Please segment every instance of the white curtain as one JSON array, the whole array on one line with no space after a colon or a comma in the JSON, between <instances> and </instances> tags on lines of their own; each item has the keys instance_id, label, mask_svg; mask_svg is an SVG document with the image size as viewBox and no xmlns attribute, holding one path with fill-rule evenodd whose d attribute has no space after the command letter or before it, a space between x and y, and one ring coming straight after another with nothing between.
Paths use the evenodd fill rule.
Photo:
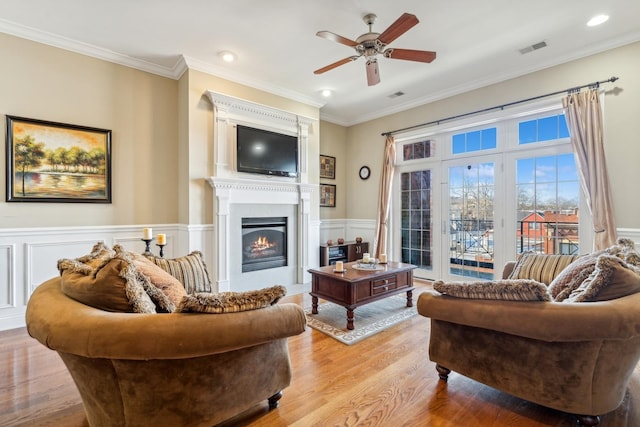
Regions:
<instances>
[{"instance_id":1,"label":"white curtain","mask_svg":"<svg viewBox=\"0 0 640 427\"><path fill-rule=\"evenodd\" d=\"M562 100L566 119L570 130L571 140L575 154L582 188L586 196L589 209L591 213L595 235L594 250L604 249L616 243L617 237L612 200L603 144L602 112L599 95L597 89L589 89L588 91L569 94Z\"/></svg>"},{"instance_id":2,"label":"white curtain","mask_svg":"<svg viewBox=\"0 0 640 427\"><path fill-rule=\"evenodd\" d=\"M384 152L382 174L381 173L378 202L378 213L376 231L376 237L374 241L374 257L379 258L381 253L387 253L387 244L388 222L391 195L391 191L393 180L395 161L395 141L393 136L389 135L386 139Z\"/></svg>"}]
</instances>

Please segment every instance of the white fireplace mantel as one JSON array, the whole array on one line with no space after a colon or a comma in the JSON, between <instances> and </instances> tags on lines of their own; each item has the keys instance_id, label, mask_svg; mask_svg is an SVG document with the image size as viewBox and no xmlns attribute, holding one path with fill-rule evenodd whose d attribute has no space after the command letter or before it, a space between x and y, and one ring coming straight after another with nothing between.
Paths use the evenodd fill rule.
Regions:
<instances>
[{"instance_id":1,"label":"white fireplace mantel","mask_svg":"<svg viewBox=\"0 0 640 427\"><path fill-rule=\"evenodd\" d=\"M232 237L237 235L231 225L234 206L241 205L251 205L255 210L256 216L261 216L261 206L266 210L277 205L295 206L295 246L292 251L295 255L295 282L299 284L309 282L310 254L314 253L310 247L309 231L310 227L310 206L311 194L317 186L308 184L307 178L308 164L308 129L313 120L309 118L214 92L209 90L208 94L214 106L214 137L213 146L214 160L213 175L208 180L214 191L214 245L216 265L211 268L218 291L235 290L231 278L231 262L242 262L231 251ZM299 165L300 172L297 178L259 176L237 172L235 147L236 141L235 130L236 124L241 124L296 136L298 137Z\"/></svg>"},{"instance_id":2,"label":"white fireplace mantel","mask_svg":"<svg viewBox=\"0 0 640 427\"><path fill-rule=\"evenodd\" d=\"M214 214L215 218L214 237L216 265L214 269L215 283L219 291L225 291L234 290L230 278L231 261L239 262L238 256L234 257L230 250L232 236L237 234L231 225L232 206L237 204L258 205L296 205L296 245L295 249L296 275L296 283L304 283L310 280L307 270L310 268L309 228L310 222L310 199L314 186L307 184L276 182L270 182L210 177L209 182L214 190L215 197Z\"/></svg>"}]
</instances>

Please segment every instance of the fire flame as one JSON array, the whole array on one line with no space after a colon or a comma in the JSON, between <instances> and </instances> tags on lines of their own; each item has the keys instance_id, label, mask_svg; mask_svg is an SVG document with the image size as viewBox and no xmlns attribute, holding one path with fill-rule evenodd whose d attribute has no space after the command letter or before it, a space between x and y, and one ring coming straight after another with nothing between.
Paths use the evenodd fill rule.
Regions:
<instances>
[{"instance_id":1,"label":"fire flame","mask_svg":"<svg viewBox=\"0 0 640 427\"><path fill-rule=\"evenodd\" d=\"M268 238L261 236L258 239L252 243L252 248L255 250L263 250L271 248L277 245L276 244L276 243L269 242Z\"/></svg>"}]
</instances>

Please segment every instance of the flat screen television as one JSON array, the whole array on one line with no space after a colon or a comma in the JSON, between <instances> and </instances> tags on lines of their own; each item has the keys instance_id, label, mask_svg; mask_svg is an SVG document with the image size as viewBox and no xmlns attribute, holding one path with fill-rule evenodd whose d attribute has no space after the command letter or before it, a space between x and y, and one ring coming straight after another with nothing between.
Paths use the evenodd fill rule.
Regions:
<instances>
[{"instance_id":1,"label":"flat screen television","mask_svg":"<svg viewBox=\"0 0 640 427\"><path fill-rule=\"evenodd\" d=\"M242 172L276 176L293 177L298 177L298 140L297 136L291 136L265 130L253 128L237 124L237 171Z\"/></svg>"}]
</instances>

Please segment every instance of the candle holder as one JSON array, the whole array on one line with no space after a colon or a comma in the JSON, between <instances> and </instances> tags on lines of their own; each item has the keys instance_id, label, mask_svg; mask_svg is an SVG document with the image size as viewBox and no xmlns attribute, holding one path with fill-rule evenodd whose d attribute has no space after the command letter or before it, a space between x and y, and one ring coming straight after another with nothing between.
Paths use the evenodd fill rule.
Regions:
<instances>
[{"instance_id":1,"label":"candle holder","mask_svg":"<svg viewBox=\"0 0 640 427\"><path fill-rule=\"evenodd\" d=\"M153 240L154 240L153 238L149 239L144 239L140 239L145 242L146 247L145 248L145 252L144 250L143 255L147 256L151 256L154 254L151 252L150 245Z\"/></svg>"},{"instance_id":2,"label":"candle holder","mask_svg":"<svg viewBox=\"0 0 640 427\"><path fill-rule=\"evenodd\" d=\"M164 247L167 245L165 244L155 244L160 248L159 253L159 255L162 259L164 256Z\"/></svg>"}]
</instances>

